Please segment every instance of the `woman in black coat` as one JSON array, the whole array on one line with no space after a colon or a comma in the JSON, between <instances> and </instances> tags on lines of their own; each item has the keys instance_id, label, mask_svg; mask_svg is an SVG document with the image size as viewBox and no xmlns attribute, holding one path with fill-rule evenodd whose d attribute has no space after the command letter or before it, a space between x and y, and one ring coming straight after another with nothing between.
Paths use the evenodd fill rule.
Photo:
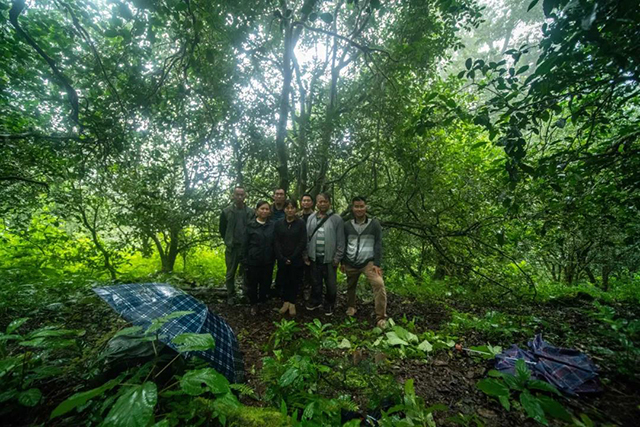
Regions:
<instances>
[{"instance_id":1,"label":"woman in black coat","mask_svg":"<svg viewBox=\"0 0 640 427\"><path fill-rule=\"evenodd\" d=\"M248 297L251 305L251 315L257 314L257 304L266 302L271 283L274 258L275 258L273 245L274 233L274 224L269 218L271 210L269 203L265 201L259 201L256 206L256 218L247 224L242 251L243 257L243 264L247 269L247 285L249 293Z\"/></svg>"},{"instance_id":2,"label":"woman in black coat","mask_svg":"<svg viewBox=\"0 0 640 427\"><path fill-rule=\"evenodd\" d=\"M304 265L303 254L306 249L307 241L306 223L296 216L297 210L297 203L293 200L286 200L284 206L285 218L276 222L274 227L275 245L275 252L278 263L278 270L282 271L283 283L284 304L280 310L280 314L284 314L288 311L291 316L296 315L296 310L295 303L298 290L303 278Z\"/></svg>"}]
</instances>

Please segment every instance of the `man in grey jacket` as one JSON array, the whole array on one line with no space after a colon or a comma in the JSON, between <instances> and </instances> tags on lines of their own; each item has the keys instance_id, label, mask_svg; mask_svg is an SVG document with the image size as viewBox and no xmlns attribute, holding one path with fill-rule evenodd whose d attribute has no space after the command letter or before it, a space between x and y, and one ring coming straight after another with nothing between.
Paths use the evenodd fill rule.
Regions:
<instances>
[{"instance_id":1,"label":"man in grey jacket","mask_svg":"<svg viewBox=\"0 0 640 427\"><path fill-rule=\"evenodd\" d=\"M342 218L331 210L331 197L325 193L319 193L316 199L317 212L309 217L307 223L307 234L309 238L307 251L311 264L313 279L311 298L307 309L314 310L323 306L323 281L326 285L326 293L324 297L324 308L326 316L332 315L337 295L337 268L343 256L345 247L344 234L344 224Z\"/></svg>"},{"instance_id":2,"label":"man in grey jacket","mask_svg":"<svg viewBox=\"0 0 640 427\"><path fill-rule=\"evenodd\" d=\"M361 274L365 275L373 290L375 310L377 321L377 326L383 329L386 327L386 316L387 297L381 269L382 255L382 230L378 219L368 217L366 201L364 197L359 196L352 199L352 210L354 219L343 224L346 243L346 253L342 260L341 270L346 274L348 287L347 296L348 304L347 315L352 316L356 314L356 293L358 281Z\"/></svg>"},{"instance_id":3,"label":"man in grey jacket","mask_svg":"<svg viewBox=\"0 0 640 427\"><path fill-rule=\"evenodd\" d=\"M225 252L226 272L227 304L234 305L236 293L235 286L235 277L241 258L241 248L245 235L246 226L254 218L254 211L245 205L245 190L240 185L234 188L232 199L233 203L221 212L219 226L219 230L226 246ZM246 278L242 267L240 273L243 283L243 290L246 289Z\"/></svg>"}]
</instances>

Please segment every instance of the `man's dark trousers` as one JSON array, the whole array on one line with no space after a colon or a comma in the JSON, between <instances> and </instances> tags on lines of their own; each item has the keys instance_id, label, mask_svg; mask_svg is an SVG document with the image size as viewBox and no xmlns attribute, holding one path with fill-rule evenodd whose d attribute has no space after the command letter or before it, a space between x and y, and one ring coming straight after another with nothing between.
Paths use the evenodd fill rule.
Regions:
<instances>
[{"instance_id":1,"label":"man's dark trousers","mask_svg":"<svg viewBox=\"0 0 640 427\"><path fill-rule=\"evenodd\" d=\"M311 265L313 277L313 281L311 299L311 305L316 306L323 303L323 282L326 283L326 293L324 299L324 308L333 308L335 305L337 294L337 268L330 262L325 265L323 257L317 257L314 262L313 260Z\"/></svg>"}]
</instances>

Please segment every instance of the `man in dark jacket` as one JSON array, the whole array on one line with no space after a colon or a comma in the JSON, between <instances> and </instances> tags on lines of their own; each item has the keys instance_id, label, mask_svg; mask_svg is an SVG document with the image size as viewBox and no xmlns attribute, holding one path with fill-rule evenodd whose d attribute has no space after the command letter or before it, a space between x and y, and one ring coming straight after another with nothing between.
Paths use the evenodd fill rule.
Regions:
<instances>
[{"instance_id":1,"label":"man in dark jacket","mask_svg":"<svg viewBox=\"0 0 640 427\"><path fill-rule=\"evenodd\" d=\"M361 274L365 275L373 289L377 326L383 329L386 325L386 309L387 301L386 292L382 275L381 263L382 259L382 229L378 220L367 216L367 205L364 197L354 197L352 201L352 211L355 219L344 223L344 230L346 246L345 255L342 260L342 271L346 274L348 287L347 296L348 304L347 315L352 316L356 314L356 292L358 280Z\"/></svg>"},{"instance_id":2,"label":"man in dark jacket","mask_svg":"<svg viewBox=\"0 0 640 427\"><path fill-rule=\"evenodd\" d=\"M239 266L241 257L241 248L244 241L246 226L254 218L254 211L245 205L245 200L246 194L244 188L238 186L234 188L232 199L233 203L222 211L219 220L219 230L226 246L225 252L226 272L227 302L232 305L235 301L236 292L235 287L235 276ZM240 273L243 284L243 290L246 290L246 278L244 274L244 268L240 268Z\"/></svg>"},{"instance_id":3,"label":"man in dark jacket","mask_svg":"<svg viewBox=\"0 0 640 427\"><path fill-rule=\"evenodd\" d=\"M282 188L277 188L274 192L273 198L274 202L271 206L272 217L270 218L274 221L282 220L285 216L284 208L284 204L286 197L286 191Z\"/></svg>"}]
</instances>

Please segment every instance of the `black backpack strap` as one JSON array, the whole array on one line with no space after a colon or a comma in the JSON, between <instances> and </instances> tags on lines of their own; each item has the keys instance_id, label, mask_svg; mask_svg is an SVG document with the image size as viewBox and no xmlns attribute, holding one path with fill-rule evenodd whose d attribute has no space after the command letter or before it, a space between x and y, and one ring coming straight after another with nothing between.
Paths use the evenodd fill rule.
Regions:
<instances>
[{"instance_id":1,"label":"black backpack strap","mask_svg":"<svg viewBox=\"0 0 640 427\"><path fill-rule=\"evenodd\" d=\"M318 223L316 227L310 235L309 234L308 240L310 241L314 235L324 224L329 218L329 217L333 215L333 213L331 213L326 216Z\"/></svg>"}]
</instances>

